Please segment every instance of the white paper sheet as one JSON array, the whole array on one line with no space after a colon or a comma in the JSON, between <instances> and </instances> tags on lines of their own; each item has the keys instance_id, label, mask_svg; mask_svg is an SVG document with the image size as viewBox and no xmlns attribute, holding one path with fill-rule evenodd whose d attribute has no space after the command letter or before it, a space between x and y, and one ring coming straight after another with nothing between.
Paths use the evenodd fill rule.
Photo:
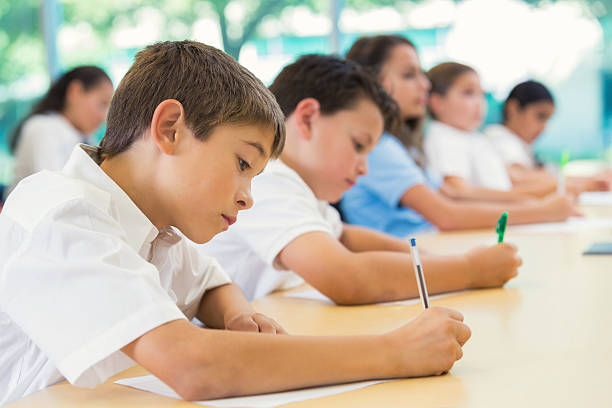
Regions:
<instances>
[{"instance_id":1,"label":"white paper sheet","mask_svg":"<svg viewBox=\"0 0 612 408\"><path fill-rule=\"evenodd\" d=\"M253 408L271 408L286 404L332 395L355 390L376 384L388 381L389 380L379 380L377 381L371 381L321 387L311 388L299 390L242 397L238 397L204 401L197 401L196 404L218 407L242 408L246 407ZM134 388L177 399L182 399L171 388L153 375L139 377L129 378L116 381L117 384L129 386Z\"/></svg>"},{"instance_id":2,"label":"white paper sheet","mask_svg":"<svg viewBox=\"0 0 612 408\"><path fill-rule=\"evenodd\" d=\"M578 198L578 204L586 206L612 206L612 192L583 192Z\"/></svg>"},{"instance_id":3,"label":"white paper sheet","mask_svg":"<svg viewBox=\"0 0 612 408\"><path fill-rule=\"evenodd\" d=\"M541 233L568 233L588 230L605 229L612 229L612 218L570 217L567 221L554 223L541 223L525 225L511 226L508 227L508 231Z\"/></svg>"},{"instance_id":4,"label":"white paper sheet","mask_svg":"<svg viewBox=\"0 0 612 408\"><path fill-rule=\"evenodd\" d=\"M333 305L335 304L331 299L315 289L304 290L306 291L285 293L284 295L285 297L296 298L320 301L327 304ZM407 305L420 304L420 298L406 300L377 303L377 305L393 306L400 305ZM434 295L429 295L429 301L450 296L459 293L466 291L457 291L442 294Z\"/></svg>"}]
</instances>

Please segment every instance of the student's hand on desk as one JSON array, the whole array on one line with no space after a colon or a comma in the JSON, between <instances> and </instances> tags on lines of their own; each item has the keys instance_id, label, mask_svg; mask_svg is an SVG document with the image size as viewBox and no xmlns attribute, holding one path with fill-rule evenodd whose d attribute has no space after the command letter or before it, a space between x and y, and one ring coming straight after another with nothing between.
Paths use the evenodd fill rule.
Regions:
<instances>
[{"instance_id":1,"label":"student's hand on desk","mask_svg":"<svg viewBox=\"0 0 612 408\"><path fill-rule=\"evenodd\" d=\"M411 377L443 374L449 371L457 360L461 359L463 355L462 347L472 335L468 326L463 323L463 315L455 310L439 307L430 307L415 319L404 326L388 334L392 345L390 349L394 354L394 362L399 362L398 371L398 377Z\"/></svg>"},{"instance_id":2,"label":"student's hand on desk","mask_svg":"<svg viewBox=\"0 0 612 408\"><path fill-rule=\"evenodd\" d=\"M518 272L517 268L522 264L522 259L518 256L516 246L508 243L501 243L493 246L485 247L483 246L474 248L467 252L466 256L470 265L469 269L470 279L470 283L469 287L474 288L499 287L503 285L509 280L517 276Z\"/></svg>"},{"instance_id":3,"label":"student's hand on desk","mask_svg":"<svg viewBox=\"0 0 612 408\"><path fill-rule=\"evenodd\" d=\"M612 175L609 171L605 171L598 174L587 179L586 186L586 191L609 191L611 187Z\"/></svg>"},{"instance_id":4,"label":"student's hand on desk","mask_svg":"<svg viewBox=\"0 0 612 408\"><path fill-rule=\"evenodd\" d=\"M228 318L225 324L226 330L245 331L257 332L275 334L287 334L287 332L273 319L261 313L242 313L235 315Z\"/></svg>"},{"instance_id":5,"label":"student's hand on desk","mask_svg":"<svg viewBox=\"0 0 612 408\"><path fill-rule=\"evenodd\" d=\"M547 216L546 221L550 222L565 221L571 216L582 216L575 207L576 201L576 195L569 193L562 195L554 193L543 198L544 206Z\"/></svg>"}]
</instances>

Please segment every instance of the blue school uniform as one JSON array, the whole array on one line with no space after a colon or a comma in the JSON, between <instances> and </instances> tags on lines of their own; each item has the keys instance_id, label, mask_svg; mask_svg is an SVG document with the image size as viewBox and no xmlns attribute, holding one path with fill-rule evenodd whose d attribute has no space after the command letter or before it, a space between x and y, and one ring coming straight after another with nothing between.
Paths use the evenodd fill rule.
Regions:
<instances>
[{"instance_id":1,"label":"blue school uniform","mask_svg":"<svg viewBox=\"0 0 612 408\"><path fill-rule=\"evenodd\" d=\"M400 199L407 190L417 185L424 184L435 190L439 188L440 182L426 174L415 162L409 152L398 139L389 133L385 133L367 158L368 166L368 174L359 178L355 186L345 193L340 204L344 217L348 223L372 228L399 237L436 228L417 212L410 208L401 206Z\"/></svg>"}]
</instances>

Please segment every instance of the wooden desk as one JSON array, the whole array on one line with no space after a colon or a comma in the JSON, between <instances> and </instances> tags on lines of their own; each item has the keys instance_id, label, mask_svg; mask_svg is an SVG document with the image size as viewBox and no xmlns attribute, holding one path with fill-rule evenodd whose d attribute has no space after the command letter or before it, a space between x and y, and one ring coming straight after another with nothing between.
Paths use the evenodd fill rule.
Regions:
<instances>
[{"instance_id":1,"label":"wooden desk","mask_svg":"<svg viewBox=\"0 0 612 408\"><path fill-rule=\"evenodd\" d=\"M517 244L524 261L519 276L503 288L468 292L431 302L462 311L474 334L465 347L463 359L446 376L402 380L378 385L348 393L294 404L290 407L504 407L533 406L541 407L612 406L612 392L608 389L612 379L612 256L583 256L582 251L591 243L598 240L612 240L612 231L601 230L566 234L542 234L532 235L507 231L506 240ZM420 306L384 306L330 307L311 300L289 298L276 294L255 302L256 309L274 317L290 332L295 334L322 335L380 333L399 326L421 312ZM7 406L11 408L26 407L167 407L196 406L191 403L171 399L113 384L114 379L145 374L143 368L135 367L120 374L94 390L80 389L62 382ZM496 241L492 231L462 233L427 234L420 237L420 246L441 253L459 252L479 244L489 244ZM591 216L612 216L612 209L587 209Z\"/></svg>"}]
</instances>

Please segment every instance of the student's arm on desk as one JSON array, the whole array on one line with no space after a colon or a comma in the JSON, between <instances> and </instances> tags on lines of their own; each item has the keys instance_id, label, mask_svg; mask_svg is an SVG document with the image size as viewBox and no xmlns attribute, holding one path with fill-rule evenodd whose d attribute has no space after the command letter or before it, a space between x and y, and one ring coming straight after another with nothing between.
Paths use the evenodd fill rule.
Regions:
<instances>
[{"instance_id":1,"label":"student's arm on desk","mask_svg":"<svg viewBox=\"0 0 612 408\"><path fill-rule=\"evenodd\" d=\"M211 290L207 290L202 298L198 312L196 317L208 327L232 330L247 331L270 333L286 334L285 330L274 320L260 313L256 313L253 308L244 296L243 292L237 285L230 283L215 288Z\"/></svg>"},{"instance_id":2,"label":"student's arm on desk","mask_svg":"<svg viewBox=\"0 0 612 408\"><path fill-rule=\"evenodd\" d=\"M347 224L343 224L343 230L339 241L348 249L353 252L375 251L410 252L410 247L407 241L400 239L388 234L379 232L369 228ZM421 248L421 254L426 253Z\"/></svg>"},{"instance_id":3,"label":"student's arm on desk","mask_svg":"<svg viewBox=\"0 0 612 408\"><path fill-rule=\"evenodd\" d=\"M466 180L461 177L453 176L446 176L440 190L444 194L453 199L462 200L471 200L501 202L518 202L534 198L527 194L517 191L512 190L508 191L497 190L479 187L472 187Z\"/></svg>"},{"instance_id":4,"label":"student's arm on desk","mask_svg":"<svg viewBox=\"0 0 612 408\"><path fill-rule=\"evenodd\" d=\"M287 245L279 254L277 258L284 267L293 271L303 278L311 285L338 304L344 305L373 303L417 297L418 293L412 262L409 254L399 252L375 251L353 252L330 234L323 232L309 232L298 237ZM477 247L464 254L443 256L422 255L421 260L426 273L429 293L439 293L474 288L500 286L517 274L517 269L521 262L516 253L516 248L510 244L500 244L489 247Z\"/></svg>"},{"instance_id":5,"label":"student's arm on desk","mask_svg":"<svg viewBox=\"0 0 612 408\"><path fill-rule=\"evenodd\" d=\"M199 328L185 320L176 320L160 326L146 333L121 349L124 353L167 384L186 400L199 400L271 392L318 385L374 379L409 377L440 374L449 371L455 361L462 357L462 346L470 336L470 329L463 323L463 316L454 310L432 307L401 328L382 335L330 337L282 336L216 330Z\"/></svg>"},{"instance_id":6,"label":"student's arm on desk","mask_svg":"<svg viewBox=\"0 0 612 408\"><path fill-rule=\"evenodd\" d=\"M533 169L517 164L513 164L507 167L507 171L513 186L513 191L529 195L535 197L543 197L557 191L557 178L553 176L550 172L542 168L538 169Z\"/></svg>"},{"instance_id":7,"label":"student's arm on desk","mask_svg":"<svg viewBox=\"0 0 612 408\"><path fill-rule=\"evenodd\" d=\"M450 199L425 185L416 185L405 192L400 200L400 204L405 207L410 207L419 213L426 219L442 231L479 228L494 228L498 219L505 210L511 214L509 220L510 224L524 224L528 223L561 221L565 220L574 213L573 197L568 196L552 195L545 198L517 203L510 203L506 204L489 202L459 201Z\"/></svg>"}]
</instances>

